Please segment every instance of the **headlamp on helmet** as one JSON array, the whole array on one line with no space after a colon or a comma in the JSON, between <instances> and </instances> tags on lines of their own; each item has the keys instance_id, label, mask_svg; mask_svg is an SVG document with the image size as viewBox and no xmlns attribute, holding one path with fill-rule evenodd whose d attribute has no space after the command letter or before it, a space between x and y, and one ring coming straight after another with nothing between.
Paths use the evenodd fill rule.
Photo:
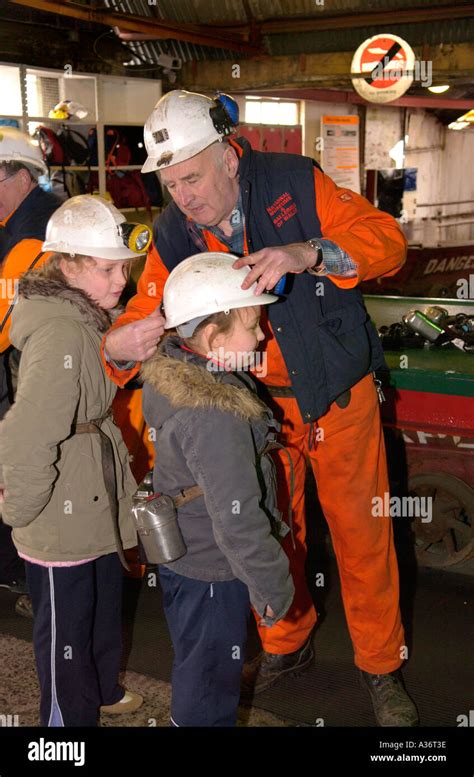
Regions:
<instances>
[{"instance_id":1,"label":"headlamp on helmet","mask_svg":"<svg viewBox=\"0 0 474 777\"><path fill-rule=\"evenodd\" d=\"M132 251L138 254L144 254L148 249L151 243L152 235L150 228L146 225L126 222L118 226L125 246Z\"/></svg>"}]
</instances>

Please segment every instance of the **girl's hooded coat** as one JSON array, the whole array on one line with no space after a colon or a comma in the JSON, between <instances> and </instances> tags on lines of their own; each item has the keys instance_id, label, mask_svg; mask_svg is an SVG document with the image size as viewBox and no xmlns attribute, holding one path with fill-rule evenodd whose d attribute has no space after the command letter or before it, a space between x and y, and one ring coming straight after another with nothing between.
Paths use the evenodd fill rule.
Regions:
<instances>
[{"instance_id":1,"label":"girl's hooded coat","mask_svg":"<svg viewBox=\"0 0 474 777\"><path fill-rule=\"evenodd\" d=\"M258 400L251 376L242 372L210 372L207 360L201 356L182 349L180 337L167 336L161 345L158 354L143 365L143 412L150 429L154 434L156 453L153 484L155 490L173 496L197 483L205 494L178 509L178 520L188 551L183 557L165 566L184 576L210 582L239 579L248 586L251 601L260 616L268 603L277 618L264 620L269 625L284 616L292 602L294 591L288 560L278 540L272 536L270 517L278 521L274 475L270 458L262 453L266 445L275 435L271 428L275 423L268 408Z\"/></svg>"},{"instance_id":2,"label":"girl's hooded coat","mask_svg":"<svg viewBox=\"0 0 474 777\"><path fill-rule=\"evenodd\" d=\"M75 425L101 418L107 414L117 389L105 375L100 352L101 338L110 325L109 315L83 291L70 287L66 282L45 278L39 271L22 275L19 286L20 298L12 315L11 342L21 353L16 400L0 424L0 484L4 485L6 494L5 503L0 505L3 521L13 527L13 538L18 550L30 557L48 561L74 561L114 552L116 548L108 497L103 477L100 435L91 433L74 434ZM112 441L119 506L119 526L124 549L136 546L136 535L130 512L131 500L136 484L128 464L128 453L119 429L108 416L100 426Z\"/></svg>"}]
</instances>

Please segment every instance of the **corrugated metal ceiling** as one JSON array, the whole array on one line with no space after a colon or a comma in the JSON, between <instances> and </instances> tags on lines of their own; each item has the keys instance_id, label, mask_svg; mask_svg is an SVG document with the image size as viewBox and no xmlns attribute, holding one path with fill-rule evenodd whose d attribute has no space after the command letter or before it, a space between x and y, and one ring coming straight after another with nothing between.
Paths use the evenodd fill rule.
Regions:
<instances>
[{"instance_id":1,"label":"corrugated metal ceiling","mask_svg":"<svg viewBox=\"0 0 474 777\"><path fill-rule=\"evenodd\" d=\"M450 4L448 0L323 0L322 6L315 0L249 0L249 4L254 15L258 18L271 18L304 16L308 17L351 12L358 10L365 13L372 11L386 11L404 8L441 6ZM232 0L232 4L237 8L242 0Z\"/></svg>"},{"instance_id":2,"label":"corrugated metal ceiling","mask_svg":"<svg viewBox=\"0 0 474 777\"><path fill-rule=\"evenodd\" d=\"M375 12L426 7L449 5L448 0L248 0L247 4L253 16L258 20L279 18L314 17L358 11L366 13L371 11ZM155 5L144 0L129 0L129 5L137 7L137 12L142 15L186 23L204 24L219 23L247 23L244 0L156 0ZM457 7L461 6L463 2L457 2ZM145 8L139 11L140 6Z\"/></svg>"},{"instance_id":3,"label":"corrugated metal ceiling","mask_svg":"<svg viewBox=\"0 0 474 777\"><path fill-rule=\"evenodd\" d=\"M192 44L186 42L169 39L161 41L140 41L127 43L129 50L136 55L134 61L136 65L155 62L160 54L167 54L181 59L183 63L192 60L201 60L228 59L232 54L225 48L219 49ZM167 19L171 21L185 21L184 19L177 19L176 14L172 16L164 13L163 3L159 0L160 5L151 5L145 0L105 0L106 6L118 12L146 17L161 19ZM182 3L169 2L170 6L178 6ZM191 21L198 23L199 19ZM186 19L187 23L192 20Z\"/></svg>"},{"instance_id":4,"label":"corrugated metal ceiling","mask_svg":"<svg viewBox=\"0 0 474 777\"><path fill-rule=\"evenodd\" d=\"M362 0L324 0L324 6L317 5L315 0L247 0L247 5L257 20L283 17L294 18L299 16L322 17L337 13L394 11L394 23L385 26L387 30L404 38L413 46L425 44L456 43L474 40L474 20L470 18L427 22L423 24L396 24L396 10L426 7L429 20L429 9L435 6L446 5L446 0ZM156 5L146 0L105 0L105 5L115 11L151 18L191 24L247 24L244 0L156 0ZM264 36L266 52L271 55L285 55L315 52L348 51L354 50L364 40L381 31L379 25L375 27L353 28L287 34L281 33ZM225 47L215 48L170 39L166 40L128 42L128 47L137 66L155 63L159 55L163 53L180 58L184 63L191 60L235 60L236 54ZM457 9L465 3L456 3ZM246 56L240 53L239 58Z\"/></svg>"},{"instance_id":5,"label":"corrugated metal ceiling","mask_svg":"<svg viewBox=\"0 0 474 777\"><path fill-rule=\"evenodd\" d=\"M354 51L365 40L380 32L380 26L341 30L301 33L294 35L279 34L265 37L270 53L275 56L313 52ZM424 44L434 45L467 42L474 40L474 19L459 19L441 22L429 22L424 25L412 24L390 25L390 31L404 39L412 46L420 46Z\"/></svg>"}]
</instances>

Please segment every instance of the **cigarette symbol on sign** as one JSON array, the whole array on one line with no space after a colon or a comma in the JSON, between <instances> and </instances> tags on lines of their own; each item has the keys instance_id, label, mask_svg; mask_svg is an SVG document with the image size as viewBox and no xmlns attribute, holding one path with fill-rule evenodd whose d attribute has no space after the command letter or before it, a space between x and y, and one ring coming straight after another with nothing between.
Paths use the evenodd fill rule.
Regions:
<instances>
[{"instance_id":1,"label":"cigarette symbol on sign","mask_svg":"<svg viewBox=\"0 0 474 777\"><path fill-rule=\"evenodd\" d=\"M380 70L381 66L386 67L389 62L398 54L402 47L398 42L394 42L389 50L375 66L371 72L369 77L364 79L368 84L372 84L373 81L380 77Z\"/></svg>"}]
</instances>

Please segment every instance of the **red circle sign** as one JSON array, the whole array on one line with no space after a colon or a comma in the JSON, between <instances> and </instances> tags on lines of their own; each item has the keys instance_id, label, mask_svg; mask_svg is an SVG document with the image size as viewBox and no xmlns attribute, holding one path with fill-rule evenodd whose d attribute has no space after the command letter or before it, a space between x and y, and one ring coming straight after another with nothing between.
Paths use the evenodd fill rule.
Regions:
<instances>
[{"instance_id":1,"label":"red circle sign","mask_svg":"<svg viewBox=\"0 0 474 777\"><path fill-rule=\"evenodd\" d=\"M367 100L375 102L387 102L396 99L406 92L413 81L413 74L415 58L413 50L405 41L397 36L386 33L381 33L365 41L357 50L352 61L351 70L352 74L358 74L358 77L353 77L353 85L357 92Z\"/></svg>"}]
</instances>

